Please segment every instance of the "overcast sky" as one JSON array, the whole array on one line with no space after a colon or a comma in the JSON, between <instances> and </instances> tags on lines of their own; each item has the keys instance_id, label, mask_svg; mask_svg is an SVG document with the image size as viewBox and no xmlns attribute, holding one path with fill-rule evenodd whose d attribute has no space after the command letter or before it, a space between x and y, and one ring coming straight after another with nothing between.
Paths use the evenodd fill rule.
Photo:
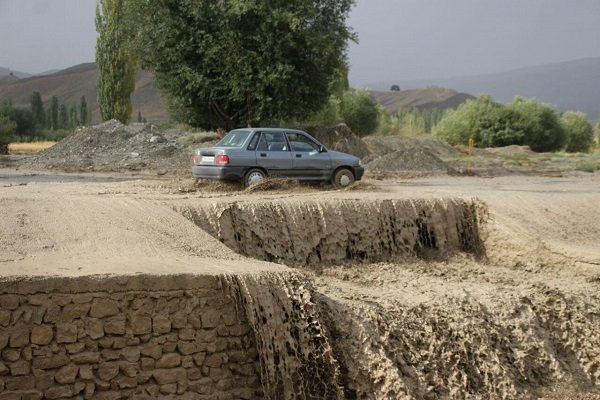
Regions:
<instances>
[{"instance_id":1,"label":"overcast sky","mask_svg":"<svg viewBox=\"0 0 600 400\"><path fill-rule=\"evenodd\" d=\"M377 81L440 78L498 72L521 67L591 57L600 57L600 0L358 0L349 22L359 36L359 44L350 44L349 55L351 67L351 85L366 85ZM63 68L93 60L96 34L94 24L95 0L0 0L0 66L31 73Z\"/></svg>"}]
</instances>

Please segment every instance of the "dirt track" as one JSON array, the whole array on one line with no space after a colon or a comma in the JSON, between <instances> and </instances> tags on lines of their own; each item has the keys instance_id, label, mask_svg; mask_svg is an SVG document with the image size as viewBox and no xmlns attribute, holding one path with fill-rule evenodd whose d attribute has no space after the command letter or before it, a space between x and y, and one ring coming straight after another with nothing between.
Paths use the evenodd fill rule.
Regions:
<instances>
[{"instance_id":1,"label":"dirt track","mask_svg":"<svg viewBox=\"0 0 600 400\"><path fill-rule=\"evenodd\" d=\"M29 177L13 170L0 170L0 268L5 279L42 275L77 276L95 274L152 274L276 271L286 267L239 256L175 211L175 207L188 204L207 205L220 201L247 203L268 199L292 199L300 202L315 199L479 198L490 208L485 233L486 256L483 260L460 254L448 260L430 262L414 259L326 268L313 278L338 348L333 348L344 367L355 371L346 374L347 396L362 398L511 398L525 397L600 399L593 382L600 383L600 209L600 176L478 178L444 177L405 181L370 181L349 192L310 188L250 193L242 191L190 191L190 182L133 178L115 182L123 176L68 178L58 175L50 177Z\"/></svg>"}]
</instances>

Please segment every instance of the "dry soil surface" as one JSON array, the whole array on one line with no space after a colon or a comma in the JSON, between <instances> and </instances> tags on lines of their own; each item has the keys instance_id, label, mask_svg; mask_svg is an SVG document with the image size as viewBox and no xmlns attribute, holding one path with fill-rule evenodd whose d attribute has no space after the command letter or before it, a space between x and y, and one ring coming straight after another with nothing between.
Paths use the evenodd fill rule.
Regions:
<instances>
[{"instance_id":1,"label":"dry soil surface","mask_svg":"<svg viewBox=\"0 0 600 400\"><path fill-rule=\"evenodd\" d=\"M12 280L35 276L76 276L100 274L154 274L274 271L288 268L281 265L241 257L175 211L180 204L209 205L221 201L251 202L268 199L331 199L478 198L488 206L489 216L485 231L486 256L479 259L465 255L434 262L410 258L375 264L344 265L310 272L336 342L333 347L344 368L351 368L355 375L346 373L347 395L362 398L488 398L599 399L600 364L600 174L559 178L545 177L505 177L489 179L469 177L442 177L413 180L366 181L352 190L336 190L308 187L281 188L262 192L219 187L197 188L188 181L114 175L52 175L2 168L0 172L0 279ZM541 338L540 331L557 338ZM548 343L561 343L557 348L548 348ZM473 381L473 376L486 377L483 381ZM470 368L480 368L471 375ZM347 347L343 355L339 346Z\"/></svg>"}]
</instances>

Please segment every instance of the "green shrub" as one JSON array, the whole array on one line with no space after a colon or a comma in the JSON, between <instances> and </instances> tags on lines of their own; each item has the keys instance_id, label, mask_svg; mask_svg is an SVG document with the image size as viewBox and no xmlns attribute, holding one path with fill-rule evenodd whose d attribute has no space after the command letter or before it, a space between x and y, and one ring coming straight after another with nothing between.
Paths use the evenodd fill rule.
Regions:
<instances>
[{"instance_id":1,"label":"green shrub","mask_svg":"<svg viewBox=\"0 0 600 400\"><path fill-rule=\"evenodd\" d=\"M347 91L343 97L341 103L341 114L344 121L354 133L360 136L364 136L369 135L375 132L378 126L378 120L379 114L377 104L370 96L366 90Z\"/></svg>"},{"instance_id":2,"label":"green shrub","mask_svg":"<svg viewBox=\"0 0 600 400\"><path fill-rule=\"evenodd\" d=\"M565 113L561 117L560 122L567 135L567 139L566 152L585 152L589 151L593 143L593 126L589 123L586 113L570 111Z\"/></svg>"},{"instance_id":3,"label":"green shrub","mask_svg":"<svg viewBox=\"0 0 600 400\"><path fill-rule=\"evenodd\" d=\"M8 116L0 115L0 154L8 154L8 145L11 141L12 135L16 131L17 125L14 121L11 120Z\"/></svg>"},{"instance_id":4,"label":"green shrub","mask_svg":"<svg viewBox=\"0 0 600 400\"><path fill-rule=\"evenodd\" d=\"M521 118L522 127L524 135L523 144L528 144L535 152L557 151L563 148L567 141L567 135L560 122L556 111L549 105L540 102L534 99L527 99L520 97L516 97L506 108L517 113Z\"/></svg>"},{"instance_id":5,"label":"green shrub","mask_svg":"<svg viewBox=\"0 0 600 400\"><path fill-rule=\"evenodd\" d=\"M439 123L433 130L433 135L444 140L453 145L460 144L467 144L469 139L473 138L478 146L481 142L482 138L482 132L489 130L494 125L493 120L498 111L502 109L502 105L493 101L490 96L481 96L474 100L468 100L462 104L455 110L447 112ZM490 133L484 132L487 141L490 141Z\"/></svg>"},{"instance_id":6,"label":"green shrub","mask_svg":"<svg viewBox=\"0 0 600 400\"><path fill-rule=\"evenodd\" d=\"M597 165L593 162L583 162L585 163L578 164L575 168L575 170L580 171L592 173L596 171L597 169Z\"/></svg>"},{"instance_id":7,"label":"green shrub","mask_svg":"<svg viewBox=\"0 0 600 400\"><path fill-rule=\"evenodd\" d=\"M432 129L440 122L444 114L443 110L435 109L430 110L408 109L401 109L395 114L389 115L383 107L379 105L379 114L378 133L385 135L414 136L431 133Z\"/></svg>"},{"instance_id":8,"label":"green shrub","mask_svg":"<svg viewBox=\"0 0 600 400\"><path fill-rule=\"evenodd\" d=\"M480 147L499 147L511 145L521 145L524 141L524 125L520 116L513 111L505 107L491 109L487 114L482 116L478 121L478 125L474 128L479 138Z\"/></svg>"},{"instance_id":9,"label":"green shrub","mask_svg":"<svg viewBox=\"0 0 600 400\"><path fill-rule=\"evenodd\" d=\"M305 121L302 122L301 126L334 126L339 123L341 118L340 113L340 109L341 101L337 96L331 95L326 105L318 112L313 115Z\"/></svg>"}]
</instances>

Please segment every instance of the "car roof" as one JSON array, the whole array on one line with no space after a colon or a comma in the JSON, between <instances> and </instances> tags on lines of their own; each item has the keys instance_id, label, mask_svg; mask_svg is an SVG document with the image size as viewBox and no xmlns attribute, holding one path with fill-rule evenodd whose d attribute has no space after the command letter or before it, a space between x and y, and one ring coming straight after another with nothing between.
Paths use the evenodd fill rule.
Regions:
<instances>
[{"instance_id":1,"label":"car roof","mask_svg":"<svg viewBox=\"0 0 600 400\"><path fill-rule=\"evenodd\" d=\"M250 128L238 128L233 130L236 131L246 131L250 130L251 131L267 131L265 132L274 131L280 131L297 132L301 132L305 133L307 132L298 129L288 128L280 127L282 128L262 127L254 127Z\"/></svg>"}]
</instances>

